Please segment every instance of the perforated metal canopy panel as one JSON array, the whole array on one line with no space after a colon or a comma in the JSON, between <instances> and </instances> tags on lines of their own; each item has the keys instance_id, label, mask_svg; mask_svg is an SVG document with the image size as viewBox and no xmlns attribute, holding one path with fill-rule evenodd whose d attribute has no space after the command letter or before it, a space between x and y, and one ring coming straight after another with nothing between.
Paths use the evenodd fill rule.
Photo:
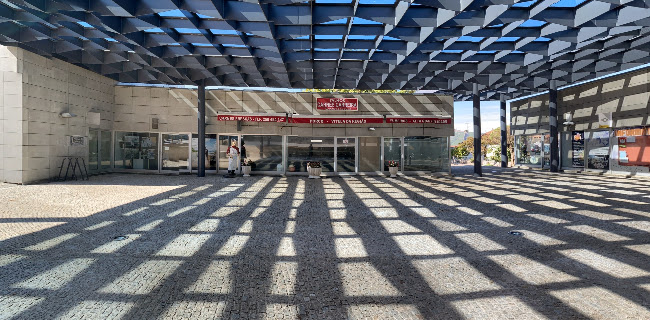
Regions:
<instances>
[{"instance_id":1,"label":"perforated metal canopy panel","mask_svg":"<svg viewBox=\"0 0 650 320\"><path fill-rule=\"evenodd\" d=\"M464 99L470 94L474 83L478 83L484 99L498 99L500 92L514 97L547 90L552 78L559 86L608 74L650 62L650 0L408 0L247 0L241 1L211 0L0 0L0 44L18 45L45 56L53 56L123 82L175 84L195 84L204 79L206 85L295 88L438 90L454 93L457 99Z\"/></svg>"}]
</instances>

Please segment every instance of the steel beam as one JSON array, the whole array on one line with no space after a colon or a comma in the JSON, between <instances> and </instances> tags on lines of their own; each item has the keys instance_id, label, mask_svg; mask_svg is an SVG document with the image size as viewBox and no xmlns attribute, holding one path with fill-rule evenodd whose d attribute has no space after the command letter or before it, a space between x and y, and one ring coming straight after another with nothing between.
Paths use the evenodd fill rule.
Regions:
<instances>
[{"instance_id":1,"label":"steel beam","mask_svg":"<svg viewBox=\"0 0 650 320\"><path fill-rule=\"evenodd\" d=\"M198 177L205 177L205 161L206 157L205 132L206 125L205 118L206 120L205 109L205 80L200 80L198 87L198 174L197 172Z\"/></svg>"},{"instance_id":2,"label":"steel beam","mask_svg":"<svg viewBox=\"0 0 650 320\"><path fill-rule=\"evenodd\" d=\"M557 89L555 80L551 80L549 86L549 112L550 152L550 172L559 172L559 149L558 138L557 115Z\"/></svg>"},{"instance_id":3,"label":"steel beam","mask_svg":"<svg viewBox=\"0 0 650 320\"><path fill-rule=\"evenodd\" d=\"M473 112L474 144L474 176L482 177L481 145L481 126L480 103L480 98L479 93L478 84L474 83L473 86Z\"/></svg>"}]
</instances>

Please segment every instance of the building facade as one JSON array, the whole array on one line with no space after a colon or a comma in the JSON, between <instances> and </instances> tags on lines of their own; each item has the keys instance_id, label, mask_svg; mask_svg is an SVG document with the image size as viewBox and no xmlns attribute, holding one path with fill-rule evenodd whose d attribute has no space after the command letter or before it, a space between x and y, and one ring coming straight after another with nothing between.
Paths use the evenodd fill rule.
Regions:
<instances>
[{"instance_id":1,"label":"building facade","mask_svg":"<svg viewBox=\"0 0 650 320\"><path fill-rule=\"evenodd\" d=\"M558 126L560 149L560 165L565 170L581 170L618 173L650 174L650 71L646 68L558 90ZM548 167L550 156L549 113L548 94L537 96L511 102L511 132L515 137L515 156L517 164L533 167Z\"/></svg>"},{"instance_id":2,"label":"building facade","mask_svg":"<svg viewBox=\"0 0 650 320\"><path fill-rule=\"evenodd\" d=\"M118 85L115 81L71 64L37 55L19 48L0 46L0 96L0 182L28 183L56 178L66 157L82 158L91 173L121 171L155 173L190 173L196 170L198 161L197 89ZM308 161L321 161L324 174L381 174L386 171L388 161L398 161L402 173L449 172L449 138L453 133L453 96L430 94L347 94L229 90L214 89L206 92L206 169L215 174L227 168L226 148L234 140L242 151L242 157L254 161L253 172L261 174L305 174Z\"/></svg>"}]
</instances>

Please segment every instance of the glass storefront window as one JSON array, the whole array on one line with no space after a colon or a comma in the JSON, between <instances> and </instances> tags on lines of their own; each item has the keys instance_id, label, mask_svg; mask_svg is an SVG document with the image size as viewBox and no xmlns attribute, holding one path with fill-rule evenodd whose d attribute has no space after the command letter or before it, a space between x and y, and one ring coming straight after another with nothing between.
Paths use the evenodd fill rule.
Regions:
<instances>
[{"instance_id":1,"label":"glass storefront window","mask_svg":"<svg viewBox=\"0 0 650 320\"><path fill-rule=\"evenodd\" d=\"M337 172L356 172L356 138L337 138L337 149L336 154L337 168Z\"/></svg>"},{"instance_id":2,"label":"glass storefront window","mask_svg":"<svg viewBox=\"0 0 650 320\"><path fill-rule=\"evenodd\" d=\"M544 141L543 142L543 166L546 167L550 167L550 146L551 148L550 141L550 134L547 134L543 136Z\"/></svg>"},{"instance_id":3,"label":"glass storefront window","mask_svg":"<svg viewBox=\"0 0 650 320\"><path fill-rule=\"evenodd\" d=\"M253 161L254 163L250 170L254 171L278 171L279 168L282 171L282 151L283 147L282 136L262 135L246 135L242 137L240 150L241 152L241 159L248 159Z\"/></svg>"},{"instance_id":4,"label":"glass storefront window","mask_svg":"<svg viewBox=\"0 0 650 320\"><path fill-rule=\"evenodd\" d=\"M101 169L109 169L111 166L111 147L112 143L111 138L112 135L110 131L101 131L100 138L100 157Z\"/></svg>"},{"instance_id":5,"label":"glass storefront window","mask_svg":"<svg viewBox=\"0 0 650 320\"><path fill-rule=\"evenodd\" d=\"M427 171L440 172L449 170L449 156L447 144L447 138L417 137L404 137L404 171Z\"/></svg>"},{"instance_id":6,"label":"glass storefront window","mask_svg":"<svg viewBox=\"0 0 650 320\"><path fill-rule=\"evenodd\" d=\"M206 154L206 170L217 170L217 134L205 134ZM198 170L198 134L193 134L191 145L191 161L193 170Z\"/></svg>"},{"instance_id":7,"label":"glass storefront window","mask_svg":"<svg viewBox=\"0 0 650 320\"><path fill-rule=\"evenodd\" d=\"M307 163L311 161L317 161L321 162L322 172L333 172L334 152L334 137L306 137L288 136L288 154L287 171L292 172L307 172Z\"/></svg>"},{"instance_id":8,"label":"glass storefront window","mask_svg":"<svg viewBox=\"0 0 650 320\"><path fill-rule=\"evenodd\" d=\"M537 135L535 136L519 136L516 142L516 149L517 163L522 164L541 165L542 145L542 135Z\"/></svg>"},{"instance_id":9,"label":"glass storefront window","mask_svg":"<svg viewBox=\"0 0 650 320\"><path fill-rule=\"evenodd\" d=\"M401 158L402 153L401 144L401 138L384 138L384 171L388 171L388 161L398 161L400 168L402 167Z\"/></svg>"},{"instance_id":10,"label":"glass storefront window","mask_svg":"<svg viewBox=\"0 0 650 320\"><path fill-rule=\"evenodd\" d=\"M171 170L176 171L184 169L188 169L189 161L188 162L190 140L188 134L162 134L162 144L163 148L162 153L162 170Z\"/></svg>"},{"instance_id":11,"label":"glass storefront window","mask_svg":"<svg viewBox=\"0 0 650 320\"><path fill-rule=\"evenodd\" d=\"M158 170L158 133L115 132L115 168L154 170Z\"/></svg>"},{"instance_id":12,"label":"glass storefront window","mask_svg":"<svg viewBox=\"0 0 650 320\"><path fill-rule=\"evenodd\" d=\"M596 132L586 132L585 137L588 153L588 159L587 167L590 169L609 170L610 147L609 149L610 131L598 131Z\"/></svg>"}]
</instances>

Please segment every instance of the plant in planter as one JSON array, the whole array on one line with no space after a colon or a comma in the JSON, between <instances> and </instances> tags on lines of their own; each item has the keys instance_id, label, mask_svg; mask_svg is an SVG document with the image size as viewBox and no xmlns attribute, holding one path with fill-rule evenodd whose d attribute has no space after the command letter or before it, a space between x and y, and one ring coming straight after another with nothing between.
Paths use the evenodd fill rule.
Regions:
<instances>
[{"instance_id":1,"label":"plant in planter","mask_svg":"<svg viewBox=\"0 0 650 320\"><path fill-rule=\"evenodd\" d=\"M252 160L248 159L249 160L244 160L241 165L241 169L244 177L249 177L251 172L252 167L254 164L254 162Z\"/></svg>"},{"instance_id":2,"label":"plant in planter","mask_svg":"<svg viewBox=\"0 0 650 320\"><path fill-rule=\"evenodd\" d=\"M397 177L397 173L399 169L399 162L397 161L388 161L388 167L391 179Z\"/></svg>"},{"instance_id":3,"label":"plant in planter","mask_svg":"<svg viewBox=\"0 0 650 320\"><path fill-rule=\"evenodd\" d=\"M309 174L309 178L312 179L318 179L322 173L322 169L321 164L320 162L312 161L313 162L308 162L307 166L307 170Z\"/></svg>"}]
</instances>

